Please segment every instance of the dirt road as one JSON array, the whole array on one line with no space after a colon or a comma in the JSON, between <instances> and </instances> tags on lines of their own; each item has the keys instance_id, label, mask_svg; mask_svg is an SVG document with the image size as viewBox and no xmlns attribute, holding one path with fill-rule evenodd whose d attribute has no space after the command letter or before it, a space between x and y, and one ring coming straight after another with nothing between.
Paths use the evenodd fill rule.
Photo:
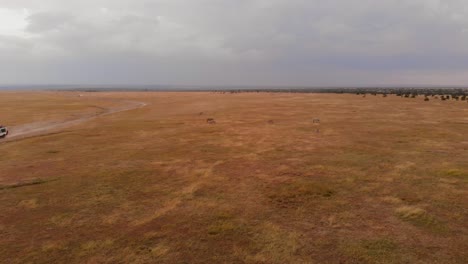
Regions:
<instances>
[{"instance_id":1,"label":"dirt road","mask_svg":"<svg viewBox=\"0 0 468 264\"><path fill-rule=\"evenodd\" d=\"M15 141L18 140L35 136L43 135L52 132L61 130L65 128L86 122L95 118L117 113L145 107L147 104L142 102L132 101L122 101L122 105L115 107L104 109L104 111L100 113L96 114L82 116L78 118L69 120L58 120L38 122L29 123L16 126L9 127L9 135L4 139L0 141L1 142Z\"/></svg>"}]
</instances>

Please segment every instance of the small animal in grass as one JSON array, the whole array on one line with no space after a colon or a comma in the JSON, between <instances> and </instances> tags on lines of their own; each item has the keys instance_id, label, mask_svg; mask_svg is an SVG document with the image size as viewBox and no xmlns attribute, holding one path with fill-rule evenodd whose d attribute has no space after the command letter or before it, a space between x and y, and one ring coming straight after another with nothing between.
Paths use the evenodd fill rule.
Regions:
<instances>
[{"instance_id":1,"label":"small animal in grass","mask_svg":"<svg viewBox=\"0 0 468 264\"><path fill-rule=\"evenodd\" d=\"M209 124L216 124L216 122L214 118L209 118L205 121Z\"/></svg>"}]
</instances>

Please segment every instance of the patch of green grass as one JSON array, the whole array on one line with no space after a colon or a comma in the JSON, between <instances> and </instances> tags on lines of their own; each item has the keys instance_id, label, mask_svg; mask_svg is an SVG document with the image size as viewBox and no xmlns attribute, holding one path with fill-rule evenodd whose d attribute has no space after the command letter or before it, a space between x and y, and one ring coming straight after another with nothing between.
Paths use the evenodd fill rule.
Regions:
<instances>
[{"instance_id":1,"label":"patch of green grass","mask_svg":"<svg viewBox=\"0 0 468 264\"><path fill-rule=\"evenodd\" d=\"M399 218L412 224L418 227L421 227L430 230L434 232L443 232L447 231L447 227L441 222L429 214L426 210L413 206L401 206L395 210L395 211Z\"/></svg>"},{"instance_id":2,"label":"patch of green grass","mask_svg":"<svg viewBox=\"0 0 468 264\"><path fill-rule=\"evenodd\" d=\"M242 223L237 220L234 215L226 211L221 211L214 214L212 222L208 227L206 232L210 235L233 235L237 233L242 233L246 231L246 227Z\"/></svg>"},{"instance_id":3,"label":"patch of green grass","mask_svg":"<svg viewBox=\"0 0 468 264\"><path fill-rule=\"evenodd\" d=\"M236 229L236 225L233 222L224 220L221 220L217 221L208 227L208 234L212 235L225 234L233 231Z\"/></svg>"},{"instance_id":4,"label":"patch of green grass","mask_svg":"<svg viewBox=\"0 0 468 264\"><path fill-rule=\"evenodd\" d=\"M455 177L464 179L468 179L468 172L458 169L450 169L443 172L443 175L451 177Z\"/></svg>"},{"instance_id":5,"label":"patch of green grass","mask_svg":"<svg viewBox=\"0 0 468 264\"><path fill-rule=\"evenodd\" d=\"M217 219L222 220L227 220L235 218L233 217L235 216L230 213L226 212L221 212L217 214L216 217Z\"/></svg>"},{"instance_id":6,"label":"patch of green grass","mask_svg":"<svg viewBox=\"0 0 468 264\"><path fill-rule=\"evenodd\" d=\"M334 195L335 191L328 187L318 183L310 181L295 181L297 182L283 184L274 189L268 197L278 204L285 206L303 203L316 198L328 198Z\"/></svg>"},{"instance_id":7,"label":"patch of green grass","mask_svg":"<svg viewBox=\"0 0 468 264\"><path fill-rule=\"evenodd\" d=\"M72 213L63 213L55 215L49 219L49 222L54 225L62 227L64 227L71 224L74 218Z\"/></svg>"},{"instance_id":8,"label":"patch of green grass","mask_svg":"<svg viewBox=\"0 0 468 264\"><path fill-rule=\"evenodd\" d=\"M346 243L341 246L341 250L349 257L360 263L400 263L401 261L397 256L398 251L399 247L394 241L384 238L383 239L367 240L363 240L356 242Z\"/></svg>"},{"instance_id":9,"label":"patch of green grass","mask_svg":"<svg viewBox=\"0 0 468 264\"><path fill-rule=\"evenodd\" d=\"M115 242L111 239L107 239L105 240L93 240L87 241L81 244L78 254L81 255L86 255L92 252L98 251L99 250L111 248Z\"/></svg>"},{"instance_id":10,"label":"patch of green grass","mask_svg":"<svg viewBox=\"0 0 468 264\"><path fill-rule=\"evenodd\" d=\"M270 222L267 222L259 226L258 234L257 232L252 239L253 244L252 247L255 253L248 256L246 256L246 262L251 263L309 263L310 260L298 255L298 251L304 246L301 241L300 236L297 232L292 232L283 229L279 226Z\"/></svg>"}]
</instances>

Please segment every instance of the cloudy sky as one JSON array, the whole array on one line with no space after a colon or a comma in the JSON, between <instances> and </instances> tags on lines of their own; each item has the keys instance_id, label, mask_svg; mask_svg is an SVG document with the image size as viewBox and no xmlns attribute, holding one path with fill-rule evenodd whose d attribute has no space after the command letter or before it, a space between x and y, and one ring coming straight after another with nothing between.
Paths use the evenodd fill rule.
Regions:
<instances>
[{"instance_id":1,"label":"cloudy sky","mask_svg":"<svg viewBox=\"0 0 468 264\"><path fill-rule=\"evenodd\" d=\"M431 85L468 85L468 0L158 0L0 0L0 84L124 84L221 85L277 85L318 86L426 84Z\"/></svg>"}]
</instances>

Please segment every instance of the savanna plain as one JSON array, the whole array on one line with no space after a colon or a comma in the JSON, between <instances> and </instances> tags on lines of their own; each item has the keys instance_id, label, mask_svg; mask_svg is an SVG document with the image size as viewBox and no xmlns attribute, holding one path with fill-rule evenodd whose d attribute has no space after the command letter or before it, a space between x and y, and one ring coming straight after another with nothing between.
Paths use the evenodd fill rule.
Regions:
<instances>
[{"instance_id":1,"label":"savanna plain","mask_svg":"<svg viewBox=\"0 0 468 264\"><path fill-rule=\"evenodd\" d=\"M0 263L466 263L468 258L468 105L466 101L415 98L329 94L170 92L0 92L0 122L10 128L10 136L0 140Z\"/></svg>"}]
</instances>

